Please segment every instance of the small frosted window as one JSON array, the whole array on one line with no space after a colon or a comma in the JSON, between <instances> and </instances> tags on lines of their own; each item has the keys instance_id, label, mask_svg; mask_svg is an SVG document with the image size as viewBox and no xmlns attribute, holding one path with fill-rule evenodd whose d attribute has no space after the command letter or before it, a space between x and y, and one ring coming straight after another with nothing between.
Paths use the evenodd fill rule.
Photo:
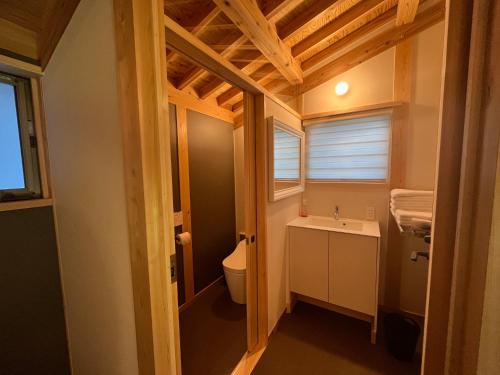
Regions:
<instances>
[{"instance_id":1,"label":"small frosted window","mask_svg":"<svg viewBox=\"0 0 500 375\"><path fill-rule=\"evenodd\" d=\"M274 176L275 180L300 180L300 138L287 132L283 131L278 128L274 129Z\"/></svg>"},{"instance_id":2,"label":"small frosted window","mask_svg":"<svg viewBox=\"0 0 500 375\"><path fill-rule=\"evenodd\" d=\"M307 125L306 130L307 154L306 159L307 163L307 178L311 180L341 180L378 181L388 179L388 165L390 130L390 115L380 115L371 117L324 122L319 124Z\"/></svg>"},{"instance_id":3,"label":"small frosted window","mask_svg":"<svg viewBox=\"0 0 500 375\"><path fill-rule=\"evenodd\" d=\"M0 82L0 190L6 190L25 189L25 184L22 153L19 124L17 113L15 86L6 83Z\"/></svg>"}]
</instances>

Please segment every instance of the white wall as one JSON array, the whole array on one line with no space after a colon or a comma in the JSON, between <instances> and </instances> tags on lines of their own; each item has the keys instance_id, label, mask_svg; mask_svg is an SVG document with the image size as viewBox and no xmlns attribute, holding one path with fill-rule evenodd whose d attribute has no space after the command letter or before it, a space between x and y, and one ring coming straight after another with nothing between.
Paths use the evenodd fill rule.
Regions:
<instances>
[{"instance_id":1,"label":"white wall","mask_svg":"<svg viewBox=\"0 0 500 375\"><path fill-rule=\"evenodd\" d=\"M122 137L119 119L113 4L113 0L82 0L55 51L42 82L45 104L51 172L55 198L68 328L73 370L74 374L113 375L132 375L138 373L132 288L129 254L123 163Z\"/></svg>"},{"instance_id":2,"label":"white wall","mask_svg":"<svg viewBox=\"0 0 500 375\"><path fill-rule=\"evenodd\" d=\"M393 101L394 52L394 47L361 64L311 90L303 95L303 114L317 113L344 109L385 102ZM341 81L345 81L349 83L350 89L346 95L338 97L335 93L335 85Z\"/></svg>"},{"instance_id":3,"label":"white wall","mask_svg":"<svg viewBox=\"0 0 500 375\"><path fill-rule=\"evenodd\" d=\"M307 183L305 195L310 214L321 215L332 215L334 207L338 204L342 216L365 219L366 207L371 206L376 207L376 215L381 227L381 280L380 303L384 303L386 294L399 290L400 309L423 314L425 307L425 298L428 263L422 260L417 263L411 262L409 257L412 250L424 250L426 246L421 239L404 238L402 249L390 249L402 252L400 268L394 271L400 273L400 288L391 288L391 285L385 285L385 279L396 279L387 274L386 269L388 252L387 245L387 228L390 220L389 213L389 185L382 185L327 183ZM436 160L437 139L444 25L443 21L413 38L414 43L412 93L406 163L406 188L425 189L433 189ZM304 114L332 111L392 101L393 95L395 49L392 48L323 84L303 95ZM350 84L349 94L338 98L334 93L335 84L344 79Z\"/></svg>"},{"instance_id":4,"label":"white wall","mask_svg":"<svg viewBox=\"0 0 500 375\"><path fill-rule=\"evenodd\" d=\"M276 202L267 202L267 241L266 245L267 249L267 267L268 289L268 333L270 334L273 329L286 308L286 262L285 258L286 242L286 224L298 216L301 200L301 193L281 200ZM297 129L301 129L301 120L290 113L270 99L266 97L265 102L265 118L273 116L280 121Z\"/></svg>"}]
</instances>

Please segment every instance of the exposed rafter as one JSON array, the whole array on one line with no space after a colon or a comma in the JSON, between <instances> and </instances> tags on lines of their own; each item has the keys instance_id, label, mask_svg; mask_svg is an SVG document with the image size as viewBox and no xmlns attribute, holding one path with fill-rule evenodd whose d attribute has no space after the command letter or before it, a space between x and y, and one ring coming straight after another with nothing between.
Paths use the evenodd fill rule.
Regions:
<instances>
[{"instance_id":1,"label":"exposed rafter","mask_svg":"<svg viewBox=\"0 0 500 375\"><path fill-rule=\"evenodd\" d=\"M390 22L395 20L396 14L396 8L393 8L388 11L383 13L371 21L362 26L353 32L340 39L336 42L330 45L316 54L302 62L301 66L304 71L307 71L319 64L324 62L335 53L345 47L359 40L372 33L373 31L382 27Z\"/></svg>"},{"instance_id":2,"label":"exposed rafter","mask_svg":"<svg viewBox=\"0 0 500 375\"><path fill-rule=\"evenodd\" d=\"M292 48L292 52L293 56L298 56L329 38L335 33L359 17L360 17L373 8L381 4L384 0L363 0L348 11L343 13L337 18L304 39Z\"/></svg>"},{"instance_id":3,"label":"exposed rafter","mask_svg":"<svg viewBox=\"0 0 500 375\"><path fill-rule=\"evenodd\" d=\"M275 29L274 25L269 22L258 7L255 2L248 0L213 0L219 7L259 49L262 53L283 75L290 83L301 83L303 79L300 66L293 57L290 49L279 37Z\"/></svg>"},{"instance_id":4,"label":"exposed rafter","mask_svg":"<svg viewBox=\"0 0 500 375\"><path fill-rule=\"evenodd\" d=\"M289 22L278 29L278 33L279 37L285 40L303 27L304 27L317 18L327 9L338 2L340 0L317 0L310 5L310 6Z\"/></svg>"},{"instance_id":5,"label":"exposed rafter","mask_svg":"<svg viewBox=\"0 0 500 375\"><path fill-rule=\"evenodd\" d=\"M258 82L262 80L263 78L267 77L271 74L276 71L275 67L271 64L265 64L260 68L252 74L251 73L250 77ZM217 97L217 102L219 105L223 105L240 93L242 91L233 87Z\"/></svg>"},{"instance_id":6,"label":"exposed rafter","mask_svg":"<svg viewBox=\"0 0 500 375\"><path fill-rule=\"evenodd\" d=\"M264 3L263 13L270 22L276 22L282 15L287 13L298 5L302 0L271 0ZM248 41L247 37L243 35L236 39L231 35L229 35L218 42L223 44L227 43L229 45L224 50L220 51L221 57L227 57L232 53L243 45ZM204 76L207 73L202 69L196 66L181 79L177 85L178 89L183 89L192 83ZM200 97L205 98L224 85L224 81L216 77L214 77L210 83L199 91ZM248 63L258 58L250 55Z\"/></svg>"},{"instance_id":7,"label":"exposed rafter","mask_svg":"<svg viewBox=\"0 0 500 375\"><path fill-rule=\"evenodd\" d=\"M401 25L408 24L414 21L416 15L418 10L419 0L399 0L397 10L397 14L396 25L400 26Z\"/></svg>"},{"instance_id":8,"label":"exposed rafter","mask_svg":"<svg viewBox=\"0 0 500 375\"><path fill-rule=\"evenodd\" d=\"M167 16L164 16L166 41L168 48L186 56L190 56L191 61L203 68L225 77L235 85L248 92L254 94L263 94L273 98L278 103L292 113L297 112L281 101L271 92L223 58L198 38L195 37L184 28Z\"/></svg>"},{"instance_id":9,"label":"exposed rafter","mask_svg":"<svg viewBox=\"0 0 500 375\"><path fill-rule=\"evenodd\" d=\"M306 76L302 85L300 85L300 94L312 89L340 74L354 67L388 49L394 46L398 43L410 37L435 24L443 19L445 14L445 4L442 2L429 8L417 15L413 23L401 26L396 26L392 29L378 35L341 56L332 62Z\"/></svg>"}]
</instances>

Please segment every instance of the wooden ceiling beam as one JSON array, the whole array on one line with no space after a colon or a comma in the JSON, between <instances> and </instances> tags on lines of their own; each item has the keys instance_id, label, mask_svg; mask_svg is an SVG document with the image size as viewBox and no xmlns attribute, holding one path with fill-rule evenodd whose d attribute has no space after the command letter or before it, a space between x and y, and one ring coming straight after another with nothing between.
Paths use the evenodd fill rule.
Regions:
<instances>
[{"instance_id":1,"label":"wooden ceiling beam","mask_svg":"<svg viewBox=\"0 0 500 375\"><path fill-rule=\"evenodd\" d=\"M322 15L324 11L328 9L340 0L316 0L311 4L302 12L295 17L289 22L278 29L278 34L281 39L285 40L289 37L308 24Z\"/></svg>"},{"instance_id":2,"label":"wooden ceiling beam","mask_svg":"<svg viewBox=\"0 0 500 375\"><path fill-rule=\"evenodd\" d=\"M206 71L195 65L178 83L177 88L181 90L189 86L206 73ZM221 56L224 57L247 41L247 38L243 35L235 40L233 35L228 35L220 42L225 43L229 43L227 48L220 53Z\"/></svg>"},{"instance_id":3,"label":"wooden ceiling beam","mask_svg":"<svg viewBox=\"0 0 500 375\"><path fill-rule=\"evenodd\" d=\"M295 8L303 2L303 0L264 0L261 5L262 12L266 17L269 20L273 23L275 23L285 15Z\"/></svg>"},{"instance_id":4,"label":"wooden ceiling beam","mask_svg":"<svg viewBox=\"0 0 500 375\"><path fill-rule=\"evenodd\" d=\"M274 25L268 21L254 1L250 0L213 0L220 8L259 49L262 53L280 72L290 83L294 84L303 82L302 71L299 64L293 57L290 49L278 36Z\"/></svg>"},{"instance_id":5,"label":"wooden ceiling beam","mask_svg":"<svg viewBox=\"0 0 500 375\"><path fill-rule=\"evenodd\" d=\"M199 36L203 32L205 27L211 23L221 12L219 8L214 4L212 2L208 2L195 16L190 15L189 19L177 20L179 24L187 29L191 27L190 31L194 36ZM173 55L172 50L167 56L168 61ZM189 25L189 23L194 21L194 25Z\"/></svg>"},{"instance_id":6,"label":"wooden ceiling beam","mask_svg":"<svg viewBox=\"0 0 500 375\"><path fill-rule=\"evenodd\" d=\"M413 22L417 13L418 8L419 4L419 0L399 0L398 3L397 12L396 25L400 26L406 24Z\"/></svg>"},{"instance_id":7,"label":"wooden ceiling beam","mask_svg":"<svg viewBox=\"0 0 500 375\"><path fill-rule=\"evenodd\" d=\"M258 82L271 74L275 71L275 67L269 63L264 65L260 68L250 75L250 77ZM242 91L237 88L232 87L217 97L217 102L219 106L223 105L239 94Z\"/></svg>"},{"instance_id":8,"label":"wooden ceiling beam","mask_svg":"<svg viewBox=\"0 0 500 375\"><path fill-rule=\"evenodd\" d=\"M382 0L365 0L360 2L347 11L342 14L326 25L304 39L292 47L292 53L294 57L296 57L311 49L327 39L331 37L331 35L335 33L356 19L380 4L384 1Z\"/></svg>"},{"instance_id":9,"label":"wooden ceiling beam","mask_svg":"<svg viewBox=\"0 0 500 375\"><path fill-rule=\"evenodd\" d=\"M396 16L396 8L394 7L380 15L371 21L345 36L321 51L302 62L301 66L303 71L307 71L328 59L329 57L343 48L360 39L368 35L375 30L395 20Z\"/></svg>"},{"instance_id":10,"label":"wooden ceiling beam","mask_svg":"<svg viewBox=\"0 0 500 375\"><path fill-rule=\"evenodd\" d=\"M306 92L333 78L338 75L391 48L400 42L415 35L442 20L445 14L445 3L441 2L423 11L417 15L413 23L395 27L376 36L341 56L335 60L305 77L303 84L299 86L299 94Z\"/></svg>"},{"instance_id":11,"label":"wooden ceiling beam","mask_svg":"<svg viewBox=\"0 0 500 375\"><path fill-rule=\"evenodd\" d=\"M265 2L262 11L266 18L272 23L274 23L291 10L301 3L303 0L270 0ZM199 96L204 99L220 89L226 82L214 76L211 81L198 90ZM221 57L228 57L232 52L236 50L242 45L248 41L247 36L243 35L231 44L228 48L221 52ZM260 53L255 57L252 53L248 53L241 57L248 58L247 64L242 66L241 68L247 67L251 69L250 64L255 61L260 57L264 57ZM198 68L196 79L198 79L206 73L201 69Z\"/></svg>"},{"instance_id":12,"label":"wooden ceiling beam","mask_svg":"<svg viewBox=\"0 0 500 375\"><path fill-rule=\"evenodd\" d=\"M268 90L218 54L198 38L195 37L185 29L167 16L164 15L166 44L171 49L188 57L192 62L230 82L241 89L253 94L264 94L270 98L282 107L296 115L300 118L300 114L284 103Z\"/></svg>"}]
</instances>

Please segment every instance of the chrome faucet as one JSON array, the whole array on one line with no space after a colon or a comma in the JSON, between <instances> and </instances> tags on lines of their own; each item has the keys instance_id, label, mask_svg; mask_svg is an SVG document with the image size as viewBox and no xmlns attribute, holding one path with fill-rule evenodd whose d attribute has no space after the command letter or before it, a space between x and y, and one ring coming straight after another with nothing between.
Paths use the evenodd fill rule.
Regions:
<instances>
[{"instance_id":1,"label":"chrome faucet","mask_svg":"<svg viewBox=\"0 0 500 375\"><path fill-rule=\"evenodd\" d=\"M335 206L334 216L335 220L338 220L340 216L339 209L338 205Z\"/></svg>"}]
</instances>

